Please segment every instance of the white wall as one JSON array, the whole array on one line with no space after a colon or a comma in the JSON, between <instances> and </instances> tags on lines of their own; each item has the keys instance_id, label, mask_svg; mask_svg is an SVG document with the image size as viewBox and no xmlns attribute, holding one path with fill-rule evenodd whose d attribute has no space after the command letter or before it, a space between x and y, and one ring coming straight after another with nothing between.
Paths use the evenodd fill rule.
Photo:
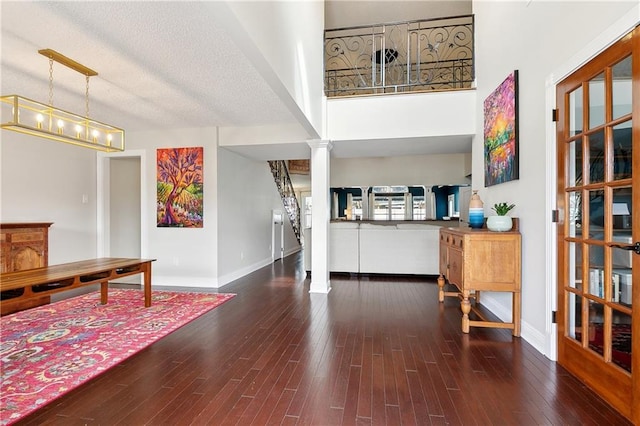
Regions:
<instances>
[{"instance_id":1,"label":"white wall","mask_svg":"<svg viewBox=\"0 0 640 426\"><path fill-rule=\"evenodd\" d=\"M249 1L245 2L227 1L226 4L233 13L225 16L226 24L241 48L248 56L277 94L287 103L287 95L280 91L281 86L293 101L289 108L299 119L304 118L312 126L307 129L316 131L309 134L310 139L317 138L320 134L322 126L322 105L324 78L323 74L324 24L324 1L318 1ZM271 70L267 69L246 41L247 35L269 65ZM219 13L225 13L223 5L218 5Z\"/></svg>"},{"instance_id":2,"label":"white wall","mask_svg":"<svg viewBox=\"0 0 640 426\"><path fill-rule=\"evenodd\" d=\"M501 2L485 1L474 1L473 8L476 28L475 49L477 86L476 135L473 144L473 188L480 189L479 193L485 204L485 215L494 203L505 201L517 204L512 215L521 217L521 231L523 236L522 305L522 336L540 350L544 351L545 328L546 280L545 226L551 214L544 206L547 198L545 181L547 167L555 168L555 164L546 164L547 153L545 149L546 123L552 113L545 106L545 81L552 72L635 6L637 1L618 2L614 1L552 2L534 0ZM519 69L520 167L520 179L505 184L484 188L483 164L483 100L514 69ZM510 316L510 298L502 293L483 297L483 302L504 319Z\"/></svg>"},{"instance_id":3,"label":"white wall","mask_svg":"<svg viewBox=\"0 0 640 426\"><path fill-rule=\"evenodd\" d=\"M459 135L474 135L476 127L475 115L476 97L475 89L449 92L405 94L401 96L389 95L349 98L331 98L327 100L327 139L334 140L402 138Z\"/></svg>"},{"instance_id":4,"label":"white wall","mask_svg":"<svg viewBox=\"0 0 640 426\"><path fill-rule=\"evenodd\" d=\"M276 125L243 127L219 127L219 146L250 145L271 144L276 143L297 142L306 141L308 136L298 125L292 124L274 124Z\"/></svg>"},{"instance_id":5,"label":"white wall","mask_svg":"<svg viewBox=\"0 0 640 426\"><path fill-rule=\"evenodd\" d=\"M0 221L5 222L53 222L49 236L49 263L53 264L76 261L96 256L96 152L71 145L20 134L2 129L0 146L1 168L0 201ZM86 195L86 203L82 202Z\"/></svg>"},{"instance_id":6,"label":"white wall","mask_svg":"<svg viewBox=\"0 0 640 426\"><path fill-rule=\"evenodd\" d=\"M146 150L147 161L146 180L149 186L147 193L147 210L149 215L147 219L148 257L156 259L153 265L153 285L163 285L197 287L217 287L218 256L217 235L218 208L217 195L217 137L216 128L190 128L143 132L131 132L127 134L127 149L135 149ZM156 192L157 148L203 147L203 187L204 205L203 228L175 228L157 227L156 212L157 190Z\"/></svg>"},{"instance_id":7,"label":"white wall","mask_svg":"<svg viewBox=\"0 0 640 426\"><path fill-rule=\"evenodd\" d=\"M388 157L354 158L332 158L330 183L331 187L366 186L381 185L422 185L429 186L441 184L467 184L471 182L465 177L465 165L469 154L444 154L442 155L423 155Z\"/></svg>"},{"instance_id":8,"label":"white wall","mask_svg":"<svg viewBox=\"0 0 640 426\"><path fill-rule=\"evenodd\" d=\"M218 152L218 202L221 208L218 213L218 239L219 283L222 285L271 263L272 247L272 210L281 210L284 214L284 208L267 161L254 161L222 148ZM285 240L284 245L285 255L300 249L289 221L285 219L284 224Z\"/></svg>"},{"instance_id":9,"label":"white wall","mask_svg":"<svg viewBox=\"0 0 640 426\"><path fill-rule=\"evenodd\" d=\"M436 0L422 1L408 0L378 0L374 1L350 0L325 0L326 26L329 29L402 21L409 21L471 14L471 0L466 1Z\"/></svg>"}]
</instances>

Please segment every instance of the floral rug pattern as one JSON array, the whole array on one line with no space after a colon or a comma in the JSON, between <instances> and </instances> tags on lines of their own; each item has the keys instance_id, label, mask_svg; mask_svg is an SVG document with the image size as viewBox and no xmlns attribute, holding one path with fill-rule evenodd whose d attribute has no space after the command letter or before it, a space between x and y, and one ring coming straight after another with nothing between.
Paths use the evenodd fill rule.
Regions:
<instances>
[{"instance_id":1,"label":"floral rug pattern","mask_svg":"<svg viewBox=\"0 0 640 426\"><path fill-rule=\"evenodd\" d=\"M100 292L95 292L5 316L0 318L0 424L5 425L13 423L131 356L199 316L233 298L234 294L152 291L152 307L144 308L143 290L109 289L109 304L100 305Z\"/></svg>"}]
</instances>

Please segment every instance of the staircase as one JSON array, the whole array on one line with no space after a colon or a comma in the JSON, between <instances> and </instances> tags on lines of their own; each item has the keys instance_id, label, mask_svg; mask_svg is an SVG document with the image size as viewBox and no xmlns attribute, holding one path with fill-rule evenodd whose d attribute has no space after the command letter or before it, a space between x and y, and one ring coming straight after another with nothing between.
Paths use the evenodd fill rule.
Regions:
<instances>
[{"instance_id":1,"label":"staircase","mask_svg":"<svg viewBox=\"0 0 640 426\"><path fill-rule=\"evenodd\" d=\"M294 190L286 164L286 161L282 160L278 160L276 161L268 161L272 173L283 203L283 205L291 223L298 242L301 243L300 207Z\"/></svg>"}]
</instances>

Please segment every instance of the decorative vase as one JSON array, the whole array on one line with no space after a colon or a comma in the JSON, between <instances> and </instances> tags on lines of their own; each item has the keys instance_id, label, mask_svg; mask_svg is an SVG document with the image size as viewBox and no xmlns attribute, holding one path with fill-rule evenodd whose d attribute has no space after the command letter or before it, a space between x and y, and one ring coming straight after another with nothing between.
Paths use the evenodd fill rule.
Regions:
<instances>
[{"instance_id":1,"label":"decorative vase","mask_svg":"<svg viewBox=\"0 0 640 426\"><path fill-rule=\"evenodd\" d=\"M510 231L512 228L512 218L509 216L489 216L487 219L487 228L492 231L496 231L501 232Z\"/></svg>"},{"instance_id":2,"label":"decorative vase","mask_svg":"<svg viewBox=\"0 0 640 426\"><path fill-rule=\"evenodd\" d=\"M484 214L483 203L478 194L477 195L477 190L474 190L469 203L469 226L472 228L482 228L484 221Z\"/></svg>"}]
</instances>

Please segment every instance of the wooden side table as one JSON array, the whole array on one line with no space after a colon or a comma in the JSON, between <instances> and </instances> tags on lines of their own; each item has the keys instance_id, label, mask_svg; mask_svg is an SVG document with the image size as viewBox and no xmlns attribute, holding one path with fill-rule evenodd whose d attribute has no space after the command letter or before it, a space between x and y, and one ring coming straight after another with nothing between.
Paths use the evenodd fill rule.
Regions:
<instances>
[{"instance_id":1,"label":"wooden side table","mask_svg":"<svg viewBox=\"0 0 640 426\"><path fill-rule=\"evenodd\" d=\"M514 336L520 336L521 306L521 235L518 229L518 221L514 219L514 229L507 232L495 232L484 229L458 228L442 228L440 232L439 290L439 301L443 302L445 297L457 297L461 299L462 321L462 331L468 334L470 326L481 327L509 328ZM473 311L483 319L479 321L469 319L469 314L473 308L469 298L474 298L479 302L480 291L505 292L512 292L512 319L509 323L485 320L478 311ZM444 292L445 281L455 285L458 291Z\"/></svg>"}]
</instances>

